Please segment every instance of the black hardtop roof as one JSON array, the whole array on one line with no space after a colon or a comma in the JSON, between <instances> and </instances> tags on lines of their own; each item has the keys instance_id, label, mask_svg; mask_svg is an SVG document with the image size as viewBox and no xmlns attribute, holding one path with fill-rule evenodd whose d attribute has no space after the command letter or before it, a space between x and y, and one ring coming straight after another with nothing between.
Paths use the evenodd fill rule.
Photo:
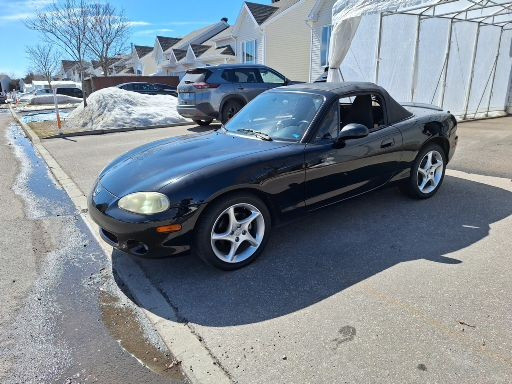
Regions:
<instances>
[{"instance_id":1,"label":"black hardtop roof","mask_svg":"<svg viewBox=\"0 0 512 384\"><path fill-rule=\"evenodd\" d=\"M413 115L406 109L391 97L385 89L371 82L358 82L348 81L350 82L333 83L329 82L321 83L302 83L276 88L276 90L283 91L291 90L328 93L338 96L362 92L375 92L383 97L389 124L393 124L403 120Z\"/></svg>"},{"instance_id":2,"label":"black hardtop roof","mask_svg":"<svg viewBox=\"0 0 512 384\"><path fill-rule=\"evenodd\" d=\"M349 81L347 82L335 83L331 82L313 83L301 83L290 85L291 86L280 87L280 89L296 89L316 91L324 91L338 94L339 95L353 92L368 91L378 91L380 93L385 90L381 87L373 83L369 82L359 82Z\"/></svg>"}]
</instances>

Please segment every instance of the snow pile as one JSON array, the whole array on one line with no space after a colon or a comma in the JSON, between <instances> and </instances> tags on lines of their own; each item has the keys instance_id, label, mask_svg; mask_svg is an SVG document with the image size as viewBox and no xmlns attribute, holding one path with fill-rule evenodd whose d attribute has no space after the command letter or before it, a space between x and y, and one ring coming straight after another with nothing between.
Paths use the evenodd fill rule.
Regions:
<instances>
[{"instance_id":1,"label":"snow pile","mask_svg":"<svg viewBox=\"0 0 512 384\"><path fill-rule=\"evenodd\" d=\"M174 124L189 121L179 115L177 111L177 98L169 95L146 95L124 90L116 87L111 87L94 92L87 99L87 108L81 105L71 112L66 121L66 131L81 130L91 130L156 126Z\"/></svg>"},{"instance_id":2,"label":"snow pile","mask_svg":"<svg viewBox=\"0 0 512 384\"><path fill-rule=\"evenodd\" d=\"M28 104L32 105L53 104L54 104L54 97L51 93L47 95L33 96L29 101L28 99ZM58 94L57 97L57 103L62 104L80 103L82 100L81 98L77 98L65 95L62 95Z\"/></svg>"}]
</instances>

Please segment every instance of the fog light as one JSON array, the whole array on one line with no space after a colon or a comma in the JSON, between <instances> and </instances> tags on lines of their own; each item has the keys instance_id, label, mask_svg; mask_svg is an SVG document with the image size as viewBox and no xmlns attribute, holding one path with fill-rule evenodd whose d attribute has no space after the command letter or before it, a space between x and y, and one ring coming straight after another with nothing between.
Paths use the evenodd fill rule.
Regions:
<instances>
[{"instance_id":1,"label":"fog light","mask_svg":"<svg viewBox=\"0 0 512 384\"><path fill-rule=\"evenodd\" d=\"M182 227L182 225L180 224L172 224L174 225L161 226L156 228L156 231L159 233L170 233L177 232L181 231Z\"/></svg>"}]
</instances>

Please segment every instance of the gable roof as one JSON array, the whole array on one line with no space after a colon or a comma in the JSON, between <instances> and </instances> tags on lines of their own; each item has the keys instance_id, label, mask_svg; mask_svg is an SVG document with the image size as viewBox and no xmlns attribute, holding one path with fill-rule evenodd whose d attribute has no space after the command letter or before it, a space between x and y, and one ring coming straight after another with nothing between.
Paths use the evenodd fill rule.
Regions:
<instances>
[{"instance_id":1,"label":"gable roof","mask_svg":"<svg viewBox=\"0 0 512 384\"><path fill-rule=\"evenodd\" d=\"M157 35L157 40L158 40L161 47L164 52L168 50L170 48L175 45L183 39L180 38L159 36L158 36Z\"/></svg>"},{"instance_id":2,"label":"gable roof","mask_svg":"<svg viewBox=\"0 0 512 384\"><path fill-rule=\"evenodd\" d=\"M217 47L212 45L201 55L201 59L206 62L215 61L220 61L229 62L230 60L234 60L235 53L233 49L230 45L225 45Z\"/></svg>"},{"instance_id":3,"label":"gable roof","mask_svg":"<svg viewBox=\"0 0 512 384\"><path fill-rule=\"evenodd\" d=\"M172 48L173 52L176 59L178 61L185 57L187 53L187 50L185 49Z\"/></svg>"},{"instance_id":4,"label":"gable roof","mask_svg":"<svg viewBox=\"0 0 512 384\"><path fill-rule=\"evenodd\" d=\"M213 41L221 40L227 38L233 38L233 26L229 26L229 27L225 29L221 32L209 39Z\"/></svg>"},{"instance_id":5,"label":"gable roof","mask_svg":"<svg viewBox=\"0 0 512 384\"><path fill-rule=\"evenodd\" d=\"M279 8L277 7L261 4L249 2L245 2L247 7L253 16L256 22L260 25L273 15Z\"/></svg>"},{"instance_id":6,"label":"gable roof","mask_svg":"<svg viewBox=\"0 0 512 384\"><path fill-rule=\"evenodd\" d=\"M152 51L153 51L153 47L145 46L141 46L135 45L134 48L139 58L142 58L148 54Z\"/></svg>"},{"instance_id":7,"label":"gable roof","mask_svg":"<svg viewBox=\"0 0 512 384\"><path fill-rule=\"evenodd\" d=\"M229 27L226 21L221 20L221 21L204 27L194 31L186 35L180 39L177 43L172 46L172 49L187 49L190 44L202 44L206 41L217 35ZM164 52L169 50L170 48L164 51Z\"/></svg>"},{"instance_id":8,"label":"gable roof","mask_svg":"<svg viewBox=\"0 0 512 384\"><path fill-rule=\"evenodd\" d=\"M191 44L190 46L196 58L199 57L211 47L209 45Z\"/></svg>"},{"instance_id":9,"label":"gable roof","mask_svg":"<svg viewBox=\"0 0 512 384\"><path fill-rule=\"evenodd\" d=\"M220 46L216 49L222 49L220 53L226 55L230 55L235 56L235 53L231 45L226 45L224 46Z\"/></svg>"}]
</instances>

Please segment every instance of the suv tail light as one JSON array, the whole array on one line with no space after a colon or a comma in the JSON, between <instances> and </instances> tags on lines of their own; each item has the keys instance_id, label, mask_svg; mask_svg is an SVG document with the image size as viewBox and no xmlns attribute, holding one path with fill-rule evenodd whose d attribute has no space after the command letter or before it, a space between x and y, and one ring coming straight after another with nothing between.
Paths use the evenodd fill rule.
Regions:
<instances>
[{"instance_id":1,"label":"suv tail light","mask_svg":"<svg viewBox=\"0 0 512 384\"><path fill-rule=\"evenodd\" d=\"M220 84L214 84L203 82L199 82L201 83L196 83L192 85L197 89L203 89L214 88L218 88Z\"/></svg>"}]
</instances>

